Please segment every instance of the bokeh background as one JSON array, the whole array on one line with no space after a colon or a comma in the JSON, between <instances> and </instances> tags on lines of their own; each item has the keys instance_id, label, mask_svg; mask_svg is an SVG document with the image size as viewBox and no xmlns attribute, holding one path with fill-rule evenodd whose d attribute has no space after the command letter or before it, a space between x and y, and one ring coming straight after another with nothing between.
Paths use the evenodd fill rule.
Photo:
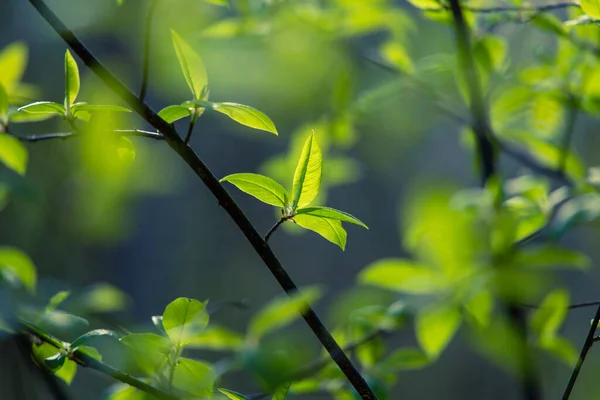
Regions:
<instances>
[{"instance_id":1,"label":"bokeh background","mask_svg":"<svg viewBox=\"0 0 600 400\"><path fill-rule=\"evenodd\" d=\"M405 70L418 62L455 63L452 27L423 17L407 3L398 1L396 14L377 12L381 1L249 1L245 23L236 23L237 12L196 0L172 0L160 2L153 24L148 102L156 109L182 102L190 97L171 45L170 29L175 29L199 51L207 67L212 100L246 103L268 114L278 127L279 137L240 126L219 114L207 113L198 121L191 145L218 178L235 172L263 172L289 187L298 144L312 128L317 132L325 153L325 186L319 202L353 213L370 227L369 231L349 225L345 252L311 232L282 229L271 238L271 246L299 286L321 284L327 293L315 307L328 326L335 326L353 306L393 301L397 295L357 285L356 274L376 259L408 256L403 246L403 206L423 188L470 188L479 184L474 158L462 125L440 113L425 90L371 60ZM224 308L212 317L221 324L243 332L252 313L282 291L249 244L202 183L164 142L134 138L136 158L131 165L113 167L96 145L77 138L27 144L30 156L26 194L11 201L0 214L0 243L20 248L32 257L41 275L40 296L47 299L59 289L82 294L101 281L127 292L127 309L95 322L144 330L173 298L184 296L205 300L247 300L248 309ZM139 91L142 51L147 1L127 0L120 8L112 0L48 0L48 4L102 61L135 91ZM517 399L520 391L513 375L476 352L465 335L459 334L438 362L422 370L402 372L391 399ZM0 0L0 48L19 40L29 47L29 61L23 81L36 86L36 99L62 102L64 43L26 0ZM508 23L492 28L509 42L507 74L528 64L533 58L553 54L552 38L528 24ZM573 303L598 299L599 274L594 266L589 271L561 273L555 280L571 288ZM541 354L537 360L546 398L558 398L571 370L555 359ZM583 116L577 121L575 147L587 166L597 162L597 121ZM259 231L266 232L277 219L274 209L228 187ZM80 371L72 386L75 399L99 399L109 381L93 372ZM119 102L78 59L82 76L81 100L96 103ZM319 356L319 347L304 323L298 322L272 340L298 341L307 360ZM594 399L600 386L595 376L600 358L592 349L573 399ZM588 329L591 309L570 312L563 332L579 347ZM585 251L593 260L597 258L597 233L589 227L574 230L564 242ZM444 105L467 116L451 76L428 82L443 95ZM61 121L16 126L15 134L69 131ZM260 390L246 375L234 376L223 385L249 394ZM411 324L388 340L392 346L416 343ZM383 59L379 50L391 38L402 44L403 55L390 51ZM141 119L129 114L118 122L124 128L148 128ZM522 167L502 157L503 176L518 174ZM561 115L545 106L544 118L557 120L552 127L560 131ZM327 3L331 12L320 14L316 11L321 3ZM420 300L406 297L407 302L418 308ZM19 398L2 390L1 398Z\"/></svg>"}]
</instances>

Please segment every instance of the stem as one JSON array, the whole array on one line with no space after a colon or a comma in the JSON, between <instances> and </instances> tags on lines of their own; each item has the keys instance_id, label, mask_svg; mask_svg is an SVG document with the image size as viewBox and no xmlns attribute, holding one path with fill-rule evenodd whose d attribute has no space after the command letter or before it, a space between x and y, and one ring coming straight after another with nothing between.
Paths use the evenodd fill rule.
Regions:
<instances>
[{"instance_id":1,"label":"stem","mask_svg":"<svg viewBox=\"0 0 600 400\"><path fill-rule=\"evenodd\" d=\"M600 321L600 307L598 307L593 321L585 341L583 345L577 362L573 370L566 388L565 389L562 399L564 400L568 400L574 387L581 369L586 357L594 342L594 335Z\"/></svg>"},{"instance_id":2,"label":"stem","mask_svg":"<svg viewBox=\"0 0 600 400\"><path fill-rule=\"evenodd\" d=\"M514 12L528 11L541 12L550 11L572 7L581 7L579 3L575 2L559 2L559 3L537 6L529 6L525 5L521 6L511 6L489 7L478 7L464 6L463 9L473 12L478 13ZM443 11L449 9L446 7L441 7L437 8L420 8L424 11Z\"/></svg>"},{"instance_id":3,"label":"stem","mask_svg":"<svg viewBox=\"0 0 600 400\"><path fill-rule=\"evenodd\" d=\"M189 143L197 117L197 113L195 108L194 108L191 113L190 120L186 136L183 142L187 145Z\"/></svg>"},{"instance_id":4,"label":"stem","mask_svg":"<svg viewBox=\"0 0 600 400\"><path fill-rule=\"evenodd\" d=\"M264 241L267 242L272 234L278 229L280 225L284 223L288 218L283 217L273 225L267 233L264 238Z\"/></svg>"},{"instance_id":5,"label":"stem","mask_svg":"<svg viewBox=\"0 0 600 400\"><path fill-rule=\"evenodd\" d=\"M150 47L151 37L151 32L153 16L156 10L158 2L157 0L151 0L146 19L146 25L145 27L144 42L143 65L142 80L139 98L143 101L146 95L148 82L149 72Z\"/></svg>"},{"instance_id":6,"label":"stem","mask_svg":"<svg viewBox=\"0 0 600 400\"><path fill-rule=\"evenodd\" d=\"M23 136L19 136L15 135L14 137L21 141L28 142L35 142L56 139L67 139L79 137L82 135L78 132L55 132L57 133L38 134ZM164 136L160 133L135 129L130 130L110 130L105 132L110 133L114 133L120 136L131 137L143 137L158 140L164 140Z\"/></svg>"},{"instance_id":7,"label":"stem","mask_svg":"<svg viewBox=\"0 0 600 400\"><path fill-rule=\"evenodd\" d=\"M600 301L592 301L590 302L578 303L570 305L566 308L569 310L572 310L589 307L594 306L600 306ZM539 309L541 307L537 305L525 304L520 305L525 308L535 309Z\"/></svg>"},{"instance_id":8,"label":"stem","mask_svg":"<svg viewBox=\"0 0 600 400\"><path fill-rule=\"evenodd\" d=\"M93 72L147 122L164 135L167 144L182 158L204 183L243 233L285 292L290 295L299 291L296 285L270 248L226 190L197 155L192 148L186 145L172 126L161 118L145 103L137 97L100 63L83 44L62 22L42 0L28 0L31 4ZM362 376L349 359L343 352L331 334L323 324L312 308L309 307L302 316L315 335L363 400L373 400L377 398Z\"/></svg>"},{"instance_id":9,"label":"stem","mask_svg":"<svg viewBox=\"0 0 600 400\"><path fill-rule=\"evenodd\" d=\"M567 118L567 122L565 128L557 170L564 174L568 157L569 150L574 132L577 119L579 112L578 100L574 96L570 94L567 103L568 113Z\"/></svg>"}]
</instances>

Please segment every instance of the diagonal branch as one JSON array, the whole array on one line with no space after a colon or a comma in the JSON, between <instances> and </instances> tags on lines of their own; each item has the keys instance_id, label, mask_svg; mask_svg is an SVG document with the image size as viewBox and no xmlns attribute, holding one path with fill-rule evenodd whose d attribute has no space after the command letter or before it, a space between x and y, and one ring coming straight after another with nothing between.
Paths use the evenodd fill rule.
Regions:
<instances>
[{"instance_id":1,"label":"diagonal branch","mask_svg":"<svg viewBox=\"0 0 600 400\"><path fill-rule=\"evenodd\" d=\"M488 7L462 6L462 8L471 12L484 14L489 13L516 12L530 11L531 12L542 12L553 11L573 7L581 8L581 5L577 2L558 2L558 3L535 6L535 5L508 6ZM420 8L422 11L437 12L448 10L447 6L443 7L429 8Z\"/></svg>"},{"instance_id":2,"label":"diagonal branch","mask_svg":"<svg viewBox=\"0 0 600 400\"><path fill-rule=\"evenodd\" d=\"M233 199L208 168L197 155L192 148L186 145L173 127L161 118L144 102L123 85L117 78L102 65L73 33L64 24L42 0L28 0L31 4L93 72L112 90L147 122L164 135L166 142L188 165L204 183L239 228L261 258L272 274L286 293L291 294L297 292L298 288L271 249ZM308 308L302 316L320 342L358 393L363 400L373 400L377 398L360 373L341 349L331 334L323 324L312 308Z\"/></svg>"}]
</instances>

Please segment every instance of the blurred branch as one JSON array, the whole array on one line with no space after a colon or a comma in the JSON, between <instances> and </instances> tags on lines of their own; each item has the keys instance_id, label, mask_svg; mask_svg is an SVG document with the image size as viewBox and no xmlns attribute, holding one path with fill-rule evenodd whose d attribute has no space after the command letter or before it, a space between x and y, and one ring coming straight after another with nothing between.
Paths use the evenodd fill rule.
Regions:
<instances>
[{"instance_id":1,"label":"blurred branch","mask_svg":"<svg viewBox=\"0 0 600 400\"><path fill-rule=\"evenodd\" d=\"M204 183L238 227L263 261L285 292L290 295L298 292L298 288L269 246L226 190L190 146L186 145L173 126L165 121L143 101L133 93L108 70L98 60L73 33L64 24L42 0L28 0L44 20L49 23L68 45L99 78L148 123L163 134L166 142L188 165ZM315 335L363 400L377 400L376 396L360 373L344 353L312 308L308 307L302 316L305 321Z\"/></svg>"},{"instance_id":2,"label":"blurred branch","mask_svg":"<svg viewBox=\"0 0 600 400\"><path fill-rule=\"evenodd\" d=\"M539 229L526 236L513 244L515 248L520 248L541 237L546 233L554 221L557 215L561 208L573 198L572 196L567 196L567 197L558 202L551 210L550 214L546 223Z\"/></svg>"},{"instance_id":3,"label":"blurred branch","mask_svg":"<svg viewBox=\"0 0 600 400\"><path fill-rule=\"evenodd\" d=\"M571 143L575 128L575 126L579 112L579 103L575 96L569 93L567 103L567 109L568 111L566 124L565 128L565 132L563 134L563 141L560 150L560 156L557 168L558 172L564 173L569 153Z\"/></svg>"},{"instance_id":4,"label":"blurred branch","mask_svg":"<svg viewBox=\"0 0 600 400\"><path fill-rule=\"evenodd\" d=\"M69 359L84 367L88 367L113 378L119 381L134 387L157 398L167 400L176 400L177 398L134 377L110 366L80 351L76 350L68 355ZM38 339L43 342L47 343L59 350L63 350L66 346L62 346L62 341L26 323L21 323L20 330Z\"/></svg>"},{"instance_id":5,"label":"blurred branch","mask_svg":"<svg viewBox=\"0 0 600 400\"><path fill-rule=\"evenodd\" d=\"M510 6L488 7L484 7L462 6L463 9L476 13L490 13L513 12L520 12L524 11L541 12L551 11L573 7L581 7L578 2L561 2L557 3L536 6L532 5ZM442 7L432 8L418 8L423 11L436 12L446 11L452 8L451 7L443 6Z\"/></svg>"},{"instance_id":6,"label":"blurred branch","mask_svg":"<svg viewBox=\"0 0 600 400\"><path fill-rule=\"evenodd\" d=\"M221 310L227 307L235 308L241 310L245 310L249 309L249 303L248 299L244 299L240 300L225 300L210 302L207 307L207 311L210 316Z\"/></svg>"},{"instance_id":7,"label":"blurred branch","mask_svg":"<svg viewBox=\"0 0 600 400\"><path fill-rule=\"evenodd\" d=\"M568 400L574 387L578 377L583 364L588 353L594 343L594 335L597 329L598 325L600 321L600 305L597 310L591 326L585 341L583 345L577 362L573 370L566 388L565 389L562 399L564 400Z\"/></svg>"},{"instance_id":8,"label":"blurred branch","mask_svg":"<svg viewBox=\"0 0 600 400\"><path fill-rule=\"evenodd\" d=\"M146 95L148 82L149 73L151 42L151 37L152 23L153 17L157 7L158 0L151 0L146 19L144 38L143 63L142 80L139 98L143 101Z\"/></svg>"},{"instance_id":9,"label":"blurred branch","mask_svg":"<svg viewBox=\"0 0 600 400\"><path fill-rule=\"evenodd\" d=\"M572 310L590 307L593 306L600 306L600 301L590 301L592 302L588 302L573 304L568 306L567 308L568 310ZM524 304L520 305L525 308L533 309L537 309L542 308L538 305Z\"/></svg>"},{"instance_id":10,"label":"blurred branch","mask_svg":"<svg viewBox=\"0 0 600 400\"><path fill-rule=\"evenodd\" d=\"M68 139L82 136L81 132L59 132L55 133L38 134L22 136L14 135L14 137L21 141L30 142L35 142L56 139ZM141 130L137 129L131 130L115 130L105 131L108 133L113 133L119 136L134 137L143 137L158 140L165 140L164 135L160 134L162 133Z\"/></svg>"}]
</instances>

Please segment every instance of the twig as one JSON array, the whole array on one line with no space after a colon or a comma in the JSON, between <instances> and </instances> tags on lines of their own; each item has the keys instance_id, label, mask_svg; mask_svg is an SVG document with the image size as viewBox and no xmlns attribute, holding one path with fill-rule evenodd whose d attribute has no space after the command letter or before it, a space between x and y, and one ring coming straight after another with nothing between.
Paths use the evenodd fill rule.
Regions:
<instances>
[{"instance_id":1,"label":"twig","mask_svg":"<svg viewBox=\"0 0 600 400\"><path fill-rule=\"evenodd\" d=\"M282 224L287 220L290 218L288 218L283 217L275 223L269 230L265 236L264 239L265 242L269 242L268 241L270 237L279 227Z\"/></svg>"},{"instance_id":2,"label":"twig","mask_svg":"<svg viewBox=\"0 0 600 400\"><path fill-rule=\"evenodd\" d=\"M56 139L69 139L83 136L80 132L59 132L55 133L38 134L22 136L15 135L14 137L21 141L30 142L35 142ZM161 133L141 130L137 129L131 130L114 130L106 131L106 133L113 133L120 136L133 137L143 137L158 140L164 140L164 137Z\"/></svg>"},{"instance_id":3,"label":"twig","mask_svg":"<svg viewBox=\"0 0 600 400\"><path fill-rule=\"evenodd\" d=\"M573 304L568 306L567 308L568 310L572 310L590 307L593 306L600 306L600 301L590 301L592 302L588 302ZM521 307L532 309L538 309L541 307L537 305L525 304L521 304Z\"/></svg>"},{"instance_id":4,"label":"twig","mask_svg":"<svg viewBox=\"0 0 600 400\"><path fill-rule=\"evenodd\" d=\"M583 345L577 362L573 370L566 388L565 389L562 399L564 400L568 400L576 382L581 369L586 357L594 342L594 335L597 329L598 325L600 321L600 307L598 307L593 321L585 341Z\"/></svg>"},{"instance_id":5,"label":"twig","mask_svg":"<svg viewBox=\"0 0 600 400\"><path fill-rule=\"evenodd\" d=\"M64 24L42 0L29 0L36 10L53 28L93 72L147 122L164 135L166 142L190 167L204 183L243 233L285 292L290 295L298 292L297 286L264 240L229 194L208 168L196 154L192 148L186 145L173 127L161 118L145 103L138 98L98 61L75 35ZM323 324L312 308L309 307L302 316L320 342L334 360L348 380L363 400L373 400L377 398L365 380L349 359L343 352L331 334Z\"/></svg>"},{"instance_id":6,"label":"twig","mask_svg":"<svg viewBox=\"0 0 600 400\"><path fill-rule=\"evenodd\" d=\"M191 111L190 120L188 127L187 133L185 137L184 142L186 144L188 144L191 138L192 133L194 128L197 117L197 113L195 108Z\"/></svg>"},{"instance_id":7,"label":"twig","mask_svg":"<svg viewBox=\"0 0 600 400\"><path fill-rule=\"evenodd\" d=\"M69 356L71 360L84 367L88 367L113 378L124 383L134 387L157 398L167 400L177 400L177 398L166 393L161 390L150 385L132 376L114 368L80 351L74 351ZM37 338L43 342L47 343L60 350L64 348L60 340L28 324L22 323L19 329Z\"/></svg>"},{"instance_id":8,"label":"twig","mask_svg":"<svg viewBox=\"0 0 600 400\"><path fill-rule=\"evenodd\" d=\"M536 6L525 5L519 6L482 7L462 6L462 8L471 12L478 13L490 13L513 12L520 12L524 11L541 12L550 11L572 7L580 7L579 2L562 2L558 3ZM423 11L434 12L439 12L448 10L448 7L441 7L433 8L419 8Z\"/></svg>"},{"instance_id":9,"label":"twig","mask_svg":"<svg viewBox=\"0 0 600 400\"><path fill-rule=\"evenodd\" d=\"M544 235L546 231L550 228L556 217L561 208L573 198L572 196L568 196L557 203L551 210L550 214L546 223L542 227L514 243L513 248L521 248L538 238Z\"/></svg>"},{"instance_id":10,"label":"twig","mask_svg":"<svg viewBox=\"0 0 600 400\"><path fill-rule=\"evenodd\" d=\"M144 39L143 67L141 88L139 97L142 102L145 98L147 90L149 73L151 42L151 36L152 24L153 16L157 8L158 0L151 0L146 20Z\"/></svg>"}]
</instances>

